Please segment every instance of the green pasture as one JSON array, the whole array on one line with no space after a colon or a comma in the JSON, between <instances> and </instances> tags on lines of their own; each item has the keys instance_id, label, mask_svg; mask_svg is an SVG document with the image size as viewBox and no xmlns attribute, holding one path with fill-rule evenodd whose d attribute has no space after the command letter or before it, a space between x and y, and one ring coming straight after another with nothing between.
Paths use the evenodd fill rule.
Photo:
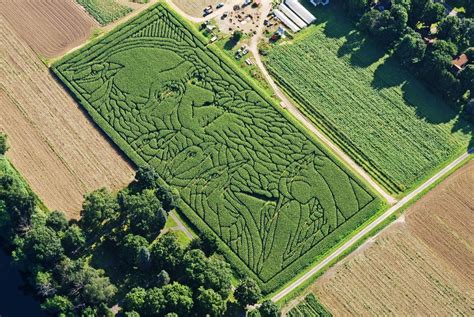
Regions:
<instances>
[{"instance_id":1,"label":"green pasture","mask_svg":"<svg viewBox=\"0 0 474 317\"><path fill-rule=\"evenodd\" d=\"M312 121L348 153L380 183L391 192L397 194L406 192L433 173L448 161L467 149L472 140L473 126L462 120L452 108L431 92L412 75L403 69L395 59L355 30L353 24L332 7L324 8L319 7L315 12L317 19L316 25L298 34L293 41L274 46L266 60L266 65L280 84Z\"/></svg>"},{"instance_id":2,"label":"green pasture","mask_svg":"<svg viewBox=\"0 0 474 317\"><path fill-rule=\"evenodd\" d=\"M164 5L157 4L134 19L54 65L53 70L97 123L122 150L137 164L150 164L158 171L163 181L180 192L179 209L196 228L217 234L220 249L237 270L258 280L266 293L282 285L378 211L382 204L378 196L332 155L296 121L281 110L219 51L206 45L206 40Z\"/></svg>"},{"instance_id":3,"label":"green pasture","mask_svg":"<svg viewBox=\"0 0 474 317\"><path fill-rule=\"evenodd\" d=\"M110 23L126 15L132 11L132 9L119 3L114 0L76 0L79 4L85 8L101 25L105 25Z\"/></svg>"}]
</instances>

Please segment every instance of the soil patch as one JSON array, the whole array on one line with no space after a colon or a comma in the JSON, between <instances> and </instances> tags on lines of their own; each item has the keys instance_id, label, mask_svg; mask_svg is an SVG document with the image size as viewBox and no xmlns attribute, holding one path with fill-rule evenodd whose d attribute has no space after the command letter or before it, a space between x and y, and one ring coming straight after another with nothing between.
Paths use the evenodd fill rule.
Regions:
<instances>
[{"instance_id":1,"label":"soil patch","mask_svg":"<svg viewBox=\"0 0 474 317\"><path fill-rule=\"evenodd\" d=\"M100 25L91 17L73 0L1 0L1 5L0 16L7 20L18 35L40 55L49 58L58 56L79 45L88 39L93 29Z\"/></svg>"}]
</instances>

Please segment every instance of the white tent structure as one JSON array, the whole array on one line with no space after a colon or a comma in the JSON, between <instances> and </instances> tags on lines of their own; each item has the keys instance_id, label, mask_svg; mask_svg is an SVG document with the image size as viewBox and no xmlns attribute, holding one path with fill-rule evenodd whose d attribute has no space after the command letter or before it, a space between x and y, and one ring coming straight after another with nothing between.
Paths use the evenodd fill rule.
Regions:
<instances>
[{"instance_id":1,"label":"white tent structure","mask_svg":"<svg viewBox=\"0 0 474 317\"><path fill-rule=\"evenodd\" d=\"M316 20L316 19L304 6L300 4L298 0L286 0L285 3L289 8L305 22L308 24L310 24Z\"/></svg>"},{"instance_id":2,"label":"white tent structure","mask_svg":"<svg viewBox=\"0 0 474 317\"><path fill-rule=\"evenodd\" d=\"M307 25L307 23L305 22L299 17L289 8L283 3L282 2L279 6L279 10L282 12L296 24L301 29L306 27Z\"/></svg>"},{"instance_id":3,"label":"white tent structure","mask_svg":"<svg viewBox=\"0 0 474 317\"><path fill-rule=\"evenodd\" d=\"M297 32L300 30L300 27L299 27L294 23L283 13L280 10L276 9L273 12L276 17L292 31L296 33Z\"/></svg>"}]
</instances>

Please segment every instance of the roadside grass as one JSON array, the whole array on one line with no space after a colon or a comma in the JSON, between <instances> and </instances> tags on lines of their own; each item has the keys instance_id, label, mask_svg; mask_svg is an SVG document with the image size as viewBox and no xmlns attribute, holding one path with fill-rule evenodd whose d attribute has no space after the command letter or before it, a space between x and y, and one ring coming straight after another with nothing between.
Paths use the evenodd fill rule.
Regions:
<instances>
[{"instance_id":1,"label":"roadside grass","mask_svg":"<svg viewBox=\"0 0 474 317\"><path fill-rule=\"evenodd\" d=\"M317 24L297 34L293 41L274 46L265 60L267 67L285 91L308 117L339 146L343 149L377 181L393 194L402 196L442 168L446 163L466 150L472 143L473 128L471 124L465 121L448 105L432 93L409 73L401 68L396 60L363 35L354 30L353 24L334 8L319 8L312 11L317 17Z\"/></svg>"}]
</instances>

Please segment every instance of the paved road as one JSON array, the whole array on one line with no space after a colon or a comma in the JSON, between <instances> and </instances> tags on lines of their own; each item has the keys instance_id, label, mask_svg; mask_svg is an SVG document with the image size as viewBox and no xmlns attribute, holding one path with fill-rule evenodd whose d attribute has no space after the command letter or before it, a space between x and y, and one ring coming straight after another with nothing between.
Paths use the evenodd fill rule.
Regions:
<instances>
[{"instance_id":1,"label":"paved road","mask_svg":"<svg viewBox=\"0 0 474 317\"><path fill-rule=\"evenodd\" d=\"M473 149L462 155L443 169L430 179L408 195L402 199L374 221L343 245L301 277L271 298L275 302L281 299L297 288L303 283L317 273L324 267L344 252L350 248L360 239L389 217L392 215L423 191L432 185L438 180L448 173L470 155L473 151Z\"/></svg>"},{"instance_id":2,"label":"paved road","mask_svg":"<svg viewBox=\"0 0 474 317\"><path fill-rule=\"evenodd\" d=\"M177 229L181 231L190 239L194 239L194 237L193 235L188 229L181 221L181 219L179 219L175 213L175 211L171 211L169 215L177 224L177 227L174 227L174 229Z\"/></svg>"}]
</instances>

